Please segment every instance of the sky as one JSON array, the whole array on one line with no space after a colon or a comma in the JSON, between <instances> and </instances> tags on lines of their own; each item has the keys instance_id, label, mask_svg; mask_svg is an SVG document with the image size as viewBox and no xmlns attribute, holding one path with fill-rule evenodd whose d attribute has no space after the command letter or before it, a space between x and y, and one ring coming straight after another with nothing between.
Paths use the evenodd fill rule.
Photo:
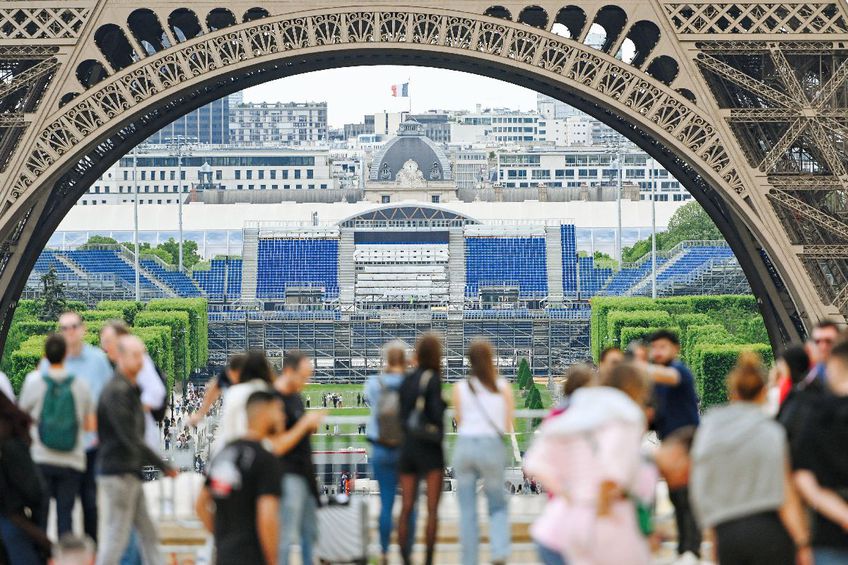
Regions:
<instances>
[{"instance_id":1,"label":"sky","mask_svg":"<svg viewBox=\"0 0 848 565\"><path fill-rule=\"evenodd\" d=\"M520 110L536 109L536 92L497 80L463 72L422 67L394 66L371 66L367 67L352 67L312 72L265 83L245 90L244 102L284 102L327 101L329 127L340 128L346 123L362 122L364 114L382 111L404 111L409 109L410 99L391 97L391 84L408 82L413 113L434 109L445 110L474 110L477 103L484 107L499 107Z\"/></svg>"}]
</instances>

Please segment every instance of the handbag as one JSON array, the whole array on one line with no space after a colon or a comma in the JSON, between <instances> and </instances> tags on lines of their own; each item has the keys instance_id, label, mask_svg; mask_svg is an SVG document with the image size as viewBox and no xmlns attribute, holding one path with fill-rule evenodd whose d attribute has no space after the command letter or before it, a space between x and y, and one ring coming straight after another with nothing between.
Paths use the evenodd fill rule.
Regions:
<instances>
[{"instance_id":1,"label":"handbag","mask_svg":"<svg viewBox=\"0 0 848 565\"><path fill-rule=\"evenodd\" d=\"M411 439L425 443L440 444L442 440L442 431L436 424L429 422L425 413L426 401L425 395L427 386L433 375L431 370L424 371L420 379L419 388L414 407L407 419L406 424L406 435Z\"/></svg>"}]
</instances>

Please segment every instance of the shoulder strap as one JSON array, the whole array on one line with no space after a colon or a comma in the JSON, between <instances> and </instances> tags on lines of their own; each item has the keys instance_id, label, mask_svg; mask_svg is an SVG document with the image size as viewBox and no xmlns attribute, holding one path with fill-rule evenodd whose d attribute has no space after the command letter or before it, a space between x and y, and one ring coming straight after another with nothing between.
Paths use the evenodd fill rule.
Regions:
<instances>
[{"instance_id":1,"label":"shoulder strap","mask_svg":"<svg viewBox=\"0 0 848 565\"><path fill-rule=\"evenodd\" d=\"M491 416L486 410L473 385L471 378L467 378L466 382L471 395L474 399L488 424L501 438L505 435L495 423Z\"/></svg>"},{"instance_id":2,"label":"shoulder strap","mask_svg":"<svg viewBox=\"0 0 848 565\"><path fill-rule=\"evenodd\" d=\"M432 370L425 370L421 375L419 385L419 390L416 399L416 410L421 411L423 410L426 402L426 397L425 395L427 386L432 376Z\"/></svg>"}]
</instances>

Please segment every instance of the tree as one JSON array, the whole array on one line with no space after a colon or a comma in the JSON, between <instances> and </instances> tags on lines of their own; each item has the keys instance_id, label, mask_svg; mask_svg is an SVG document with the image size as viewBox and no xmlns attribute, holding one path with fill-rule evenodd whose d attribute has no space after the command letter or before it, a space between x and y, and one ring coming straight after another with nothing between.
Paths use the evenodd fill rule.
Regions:
<instances>
[{"instance_id":1,"label":"tree","mask_svg":"<svg viewBox=\"0 0 848 565\"><path fill-rule=\"evenodd\" d=\"M183 245L183 265L188 270L202 259L197 253L198 245L195 241L189 240L184 240ZM179 263L179 243L174 238L170 238L165 242L156 247L166 252L172 257L171 263L175 265Z\"/></svg>"},{"instance_id":2,"label":"tree","mask_svg":"<svg viewBox=\"0 0 848 565\"><path fill-rule=\"evenodd\" d=\"M702 207L695 200L681 207L673 214L669 221L668 228L668 232L673 235L677 242L688 240L722 240L723 236L712 220Z\"/></svg>"},{"instance_id":3,"label":"tree","mask_svg":"<svg viewBox=\"0 0 848 565\"><path fill-rule=\"evenodd\" d=\"M528 362L526 358L522 358L519 365L517 376L517 382L520 389L528 389L532 382L532 377Z\"/></svg>"},{"instance_id":4,"label":"tree","mask_svg":"<svg viewBox=\"0 0 848 565\"><path fill-rule=\"evenodd\" d=\"M64 285L59 281L54 267L52 265L46 274L42 275L41 280L43 287L43 298L38 316L41 321L56 321L61 313L66 310L66 300L64 294Z\"/></svg>"},{"instance_id":5,"label":"tree","mask_svg":"<svg viewBox=\"0 0 848 565\"><path fill-rule=\"evenodd\" d=\"M114 245L118 243L115 239L110 237L98 235L94 235L89 237L87 241L80 249L84 249L100 245Z\"/></svg>"}]
</instances>

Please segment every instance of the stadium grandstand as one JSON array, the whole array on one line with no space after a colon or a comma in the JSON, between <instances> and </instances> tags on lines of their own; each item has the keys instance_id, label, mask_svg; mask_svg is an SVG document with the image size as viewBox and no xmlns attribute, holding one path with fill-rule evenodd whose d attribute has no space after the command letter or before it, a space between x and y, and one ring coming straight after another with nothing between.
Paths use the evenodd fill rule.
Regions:
<instances>
[{"instance_id":1,"label":"stadium grandstand","mask_svg":"<svg viewBox=\"0 0 848 565\"><path fill-rule=\"evenodd\" d=\"M313 355L319 380L358 381L379 366L381 345L396 337L411 343L423 331L436 331L445 337L448 379L463 376L464 351L471 338L486 337L496 345L503 374L511 377L521 358L527 358L535 375L548 375L589 355L589 298L598 295L651 295L651 255L615 270L578 253L573 222L552 220L480 221L442 206L399 204L373 207L331 224L308 222L247 222L243 228L241 257L218 257L191 272L183 272L153 256L141 254L138 279L143 300L155 297L205 296L210 302L210 357L220 363L231 353L251 347L262 347L277 362L288 348L304 349ZM99 246L69 250L46 249L36 264L27 289L34 296L40 289L40 276L54 268L69 297L94 302L105 298L132 299L135 294L134 256L126 246ZM657 255L657 295L749 292L745 277L725 242L685 242Z\"/></svg>"}]
</instances>

